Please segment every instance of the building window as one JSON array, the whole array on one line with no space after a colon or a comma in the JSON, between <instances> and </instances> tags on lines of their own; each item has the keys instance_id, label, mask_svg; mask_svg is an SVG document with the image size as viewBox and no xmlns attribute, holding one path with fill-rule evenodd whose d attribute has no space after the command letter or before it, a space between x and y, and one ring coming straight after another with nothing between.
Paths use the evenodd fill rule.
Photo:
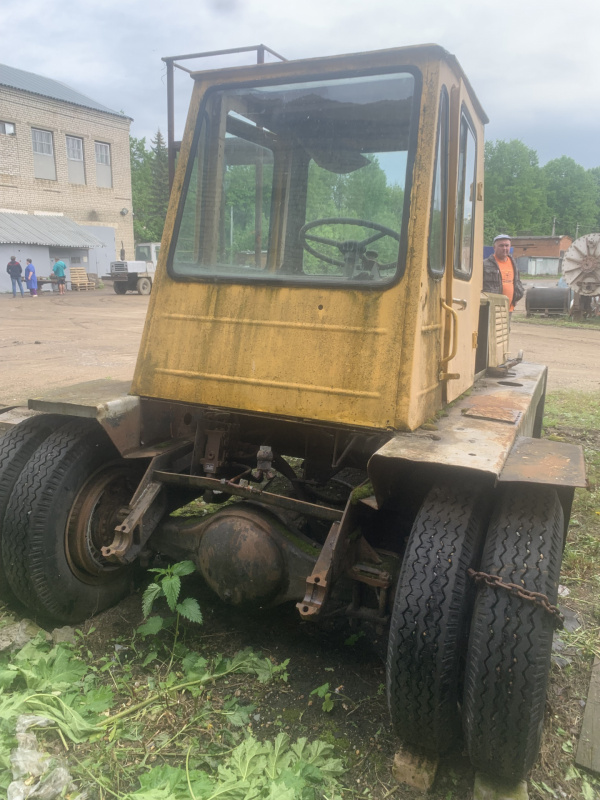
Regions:
<instances>
[{"instance_id":1,"label":"building window","mask_svg":"<svg viewBox=\"0 0 600 800\"><path fill-rule=\"evenodd\" d=\"M110 145L105 143L95 142L96 172L97 186L105 188L112 188L111 154Z\"/></svg>"},{"instance_id":2,"label":"building window","mask_svg":"<svg viewBox=\"0 0 600 800\"><path fill-rule=\"evenodd\" d=\"M83 152L83 139L71 136L66 136L68 174L68 181L74 184L85 184L85 174Z\"/></svg>"},{"instance_id":3,"label":"building window","mask_svg":"<svg viewBox=\"0 0 600 800\"><path fill-rule=\"evenodd\" d=\"M56 180L56 170L54 158L53 136L51 132L43 130L32 128L32 144L34 159L34 177L51 180Z\"/></svg>"},{"instance_id":4,"label":"building window","mask_svg":"<svg viewBox=\"0 0 600 800\"><path fill-rule=\"evenodd\" d=\"M51 132L37 129L32 129L33 152L37 154L53 156L53 145L52 134Z\"/></svg>"},{"instance_id":5,"label":"building window","mask_svg":"<svg viewBox=\"0 0 600 800\"><path fill-rule=\"evenodd\" d=\"M72 256L70 259L70 264L73 265L77 264L81 264L81 257L76 256Z\"/></svg>"},{"instance_id":6,"label":"building window","mask_svg":"<svg viewBox=\"0 0 600 800\"><path fill-rule=\"evenodd\" d=\"M14 123L0 121L0 134L15 135L16 132Z\"/></svg>"}]
</instances>

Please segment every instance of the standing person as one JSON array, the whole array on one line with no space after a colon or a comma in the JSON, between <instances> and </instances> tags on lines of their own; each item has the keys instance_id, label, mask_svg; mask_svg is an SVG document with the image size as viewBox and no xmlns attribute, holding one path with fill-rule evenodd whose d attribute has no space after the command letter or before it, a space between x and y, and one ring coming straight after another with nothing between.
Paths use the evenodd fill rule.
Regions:
<instances>
[{"instance_id":1,"label":"standing person","mask_svg":"<svg viewBox=\"0 0 600 800\"><path fill-rule=\"evenodd\" d=\"M35 268L32 263L32 259L27 259L27 263L24 276L28 288L32 297L37 297L37 280Z\"/></svg>"},{"instance_id":2,"label":"standing person","mask_svg":"<svg viewBox=\"0 0 600 800\"><path fill-rule=\"evenodd\" d=\"M22 274L22 268L20 263L16 260L15 256L11 256L11 258L7 265L6 271L11 276L13 298L16 298L16 291L18 285L22 297L24 297L24 293L21 276Z\"/></svg>"},{"instance_id":3,"label":"standing person","mask_svg":"<svg viewBox=\"0 0 600 800\"><path fill-rule=\"evenodd\" d=\"M509 301L509 313L511 316L517 302L523 297L524 291L515 262L510 254L511 240L509 235L499 234L493 239L494 253L483 261L483 291L505 295Z\"/></svg>"},{"instance_id":4,"label":"standing person","mask_svg":"<svg viewBox=\"0 0 600 800\"><path fill-rule=\"evenodd\" d=\"M60 295L64 295L66 287L66 279L65 277L66 265L63 261L59 259L55 259L55 263L52 270L56 277L57 277L59 292Z\"/></svg>"}]
</instances>

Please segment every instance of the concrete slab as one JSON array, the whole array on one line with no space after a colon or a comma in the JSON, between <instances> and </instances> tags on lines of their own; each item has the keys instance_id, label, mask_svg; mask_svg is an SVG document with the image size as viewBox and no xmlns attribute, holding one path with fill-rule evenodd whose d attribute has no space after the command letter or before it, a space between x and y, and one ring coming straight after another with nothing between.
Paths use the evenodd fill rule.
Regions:
<instances>
[{"instance_id":1,"label":"concrete slab","mask_svg":"<svg viewBox=\"0 0 600 800\"><path fill-rule=\"evenodd\" d=\"M524 781L511 782L501 780L497 778L480 773L476 773L474 787L474 800L528 800L528 794L527 783Z\"/></svg>"},{"instance_id":2,"label":"concrete slab","mask_svg":"<svg viewBox=\"0 0 600 800\"><path fill-rule=\"evenodd\" d=\"M403 746L395 754L392 767L392 773L397 782L406 784L422 791L428 791L434 782L439 762L439 757L423 753L407 746Z\"/></svg>"}]
</instances>

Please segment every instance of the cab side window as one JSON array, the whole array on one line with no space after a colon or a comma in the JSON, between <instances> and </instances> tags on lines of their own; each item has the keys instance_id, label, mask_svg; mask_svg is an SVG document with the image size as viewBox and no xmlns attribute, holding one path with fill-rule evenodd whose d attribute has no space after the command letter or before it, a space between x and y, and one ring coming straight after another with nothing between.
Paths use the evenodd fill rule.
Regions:
<instances>
[{"instance_id":1,"label":"cab side window","mask_svg":"<svg viewBox=\"0 0 600 800\"><path fill-rule=\"evenodd\" d=\"M447 208L448 158L449 112L449 101L446 87L442 87L439 106L436 157L430 216L430 223L428 243L428 270L435 279L443 276L445 268L446 252Z\"/></svg>"},{"instance_id":2,"label":"cab side window","mask_svg":"<svg viewBox=\"0 0 600 800\"><path fill-rule=\"evenodd\" d=\"M458 169L457 198L455 226L454 253L454 273L457 278L467 280L471 277L473 264L473 245L476 184L476 140L472 125L464 109L461 116Z\"/></svg>"}]
</instances>

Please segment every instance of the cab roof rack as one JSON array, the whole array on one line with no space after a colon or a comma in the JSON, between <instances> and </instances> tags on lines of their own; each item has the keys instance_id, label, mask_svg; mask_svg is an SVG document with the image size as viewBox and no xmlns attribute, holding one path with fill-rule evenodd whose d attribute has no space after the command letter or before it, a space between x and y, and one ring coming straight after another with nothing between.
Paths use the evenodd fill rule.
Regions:
<instances>
[{"instance_id":1,"label":"cab roof rack","mask_svg":"<svg viewBox=\"0 0 600 800\"><path fill-rule=\"evenodd\" d=\"M175 171L175 164L176 154L180 149L181 141L176 141L174 131L174 68L179 69L191 75L193 71L176 62L185 60L232 55L247 52L256 52L256 64L263 64L265 60L265 53L269 53L281 61L287 61L287 59L264 44L256 45L172 56L161 58L166 65L167 71L167 103L168 125L167 139L168 153L169 187L172 187Z\"/></svg>"}]
</instances>

